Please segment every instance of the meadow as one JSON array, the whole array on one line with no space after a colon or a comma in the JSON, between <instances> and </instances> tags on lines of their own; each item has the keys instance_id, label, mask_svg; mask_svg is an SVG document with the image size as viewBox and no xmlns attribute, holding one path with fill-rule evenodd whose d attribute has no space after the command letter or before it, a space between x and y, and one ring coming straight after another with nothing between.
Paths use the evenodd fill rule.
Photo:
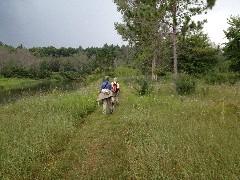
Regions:
<instances>
[{"instance_id":1,"label":"meadow","mask_svg":"<svg viewBox=\"0 0 240 180\"><path fill-rule=\"evenodd\" d=\"M1 139L0 143L0 158L1 179L238 179L240 175L239 139L240 135L240 84L231 85L208 85L199 81L195 94L184 96L176 94L170 81L160 80L153 84L152 92L144 96L139 96L134 88L135 84L128 78L118 78L121 85L120 105L115 108L113 114L106 116L101 114L102 109L97 107L96 100L98 88L100 81L91 84L74 92L62 92L54 91L48 95L39 94L19 101L13 104L2 106L0 110L0 135Z\"/></svg>"}]
</instances>

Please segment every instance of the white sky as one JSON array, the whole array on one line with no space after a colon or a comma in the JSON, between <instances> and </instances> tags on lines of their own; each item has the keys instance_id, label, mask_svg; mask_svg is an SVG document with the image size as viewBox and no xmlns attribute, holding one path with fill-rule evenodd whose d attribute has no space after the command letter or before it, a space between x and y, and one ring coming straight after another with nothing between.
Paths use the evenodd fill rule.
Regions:
<instances>
[{"instance_id":1,"label":"white sky","mask_svg":"<svg viewBox=\"0 0 240 180\"><path fill-rule=\"evenodd\" d=\"M0 41L7 44L15 46L22 44L26 47L54 46L57 47L76 47L81 46L84 48L93 46L96 47L102 47L105 43L119 45L125 44L114 28L114 22L121 21L121 16L112 0L0 0ZM207 15L208 22L205 26L204 30L209 36L211 40L217 44L225 42L223 30L226 30L228 26L227 19L232 15L236 16L240 14L240 0L217 0L213 10L209 11Z\"/></svg>"},{"instance_id":2,"label":"white sky","mask_svg":"<svg viewBox=\"0 0 240 180\"><path fill-rule=\"evenodd\" d=\"M212 10L211 9L205 17L207 18L208 22L206 25L205 23L204 32L207 33L212 42L215 42L216 44L220 44L227 41L227 39L223 37L225 37L223 30L227 30L228 26L227 20L230 16L231 15L235 16L240 15L240 0L216 0L216 3Z\"/></svg>"}]
</instances>

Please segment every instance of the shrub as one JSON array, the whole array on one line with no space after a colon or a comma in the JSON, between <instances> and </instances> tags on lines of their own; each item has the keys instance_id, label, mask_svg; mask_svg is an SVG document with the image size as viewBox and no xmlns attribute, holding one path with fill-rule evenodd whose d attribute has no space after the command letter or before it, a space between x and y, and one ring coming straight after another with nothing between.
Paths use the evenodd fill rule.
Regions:
<instances>
[{"instance_id":1,"label":"shrub","mask_svg":"<svg viewBox=\"0 0 240 180\"><path fill-rule=\"evenodd\" d=\"M178 94L183 95L187 95L195 92L196 86L196 82L194 78L186 74L180 74L178 78L177 79L176 86L176 90Z\"/></svg>"},{"instance_id":2,"label":"shrub","mask_svg":"<svg viewBox=\"0 0 240 180\"><path fill-rule=\"evenodd\" d=\"M152 86L150 82L147 78L139 78L137 79L136 80L136 86L135 84L134 88L140 96L142 96L150 93L151 91L152 93Z\"/></svg>"}]
</instances>

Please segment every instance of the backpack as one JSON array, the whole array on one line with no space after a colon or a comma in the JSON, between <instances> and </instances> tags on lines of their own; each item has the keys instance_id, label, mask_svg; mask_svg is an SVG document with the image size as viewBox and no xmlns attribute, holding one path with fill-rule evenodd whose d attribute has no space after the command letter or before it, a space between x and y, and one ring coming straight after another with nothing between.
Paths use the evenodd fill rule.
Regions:
<instances>
[{"instance_id":1,"label":"backpack","mask_svg":"<svg viewBox=\"0 0 240 180\"><path fill-rule=\"evenodd\" d=\"M117 92L118 88L117 90L117 83L113 83L113 87L112 90L113 92Z\"/></svg>"}]
</instances>

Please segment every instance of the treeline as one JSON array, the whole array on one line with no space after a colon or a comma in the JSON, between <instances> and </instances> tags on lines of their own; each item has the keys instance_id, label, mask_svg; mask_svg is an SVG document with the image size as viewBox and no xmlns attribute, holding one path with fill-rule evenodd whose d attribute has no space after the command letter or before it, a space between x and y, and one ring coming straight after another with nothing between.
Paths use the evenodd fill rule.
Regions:
<instances>
[{"instance_id":1,"label":"treeline","mask_svg":"<svg viewBox=\"0 0 240 180\"><path fill-rule=\"evenodd\" d=\"M16 48L2 43L0 43L0 75L7 77L24 77L37 79L41 78L68 79L78 79L93 73L97 74L102 73L110 75L115 67L120 66L130 66L136 69L141 70L143 74L153 76L163 76L174 71L174 59L172 51L173 47L172 41L173 39L169 27L161 26L162 31L159 31L155 38L152 34L149 38L150 28L144 24L137 24L139 19L133 20L136 24L118 25L118 31L128 40L130 45L125 46L111 45L106 44L102 47L76 48L56 48L52 46L46 47L36 47L28 49L21 45ZM209 39L207 35L202 32L202 27L191 26L192 30L179 31L177 35L177 65L179 73L184 73L198 77L206 76L208 82L215 83L220 83L229 81L234 82L239 79L240 67L240 42L239 40L240 16L231 16L228 21L229 27L225 32L228 42L220 46L213 44ZM127 35L131 35L130 39Z\"/></svg>"},{"instance_id":2,"label":"treeline","mask_svg":"<svg viewBox=\"0 0 240 180\"><path fill-rule=\"evenodd\" d=\"M71 79L78 79L83 77L88 74L95 73L110 73L114 67L128 64L131 60L131 51L129 46L122 46L122 47L111 45L105 44L102 48L96 47L92 47L84 49L82 47L76 48L63 48L56 48L52 46L46 47L36 47L28 49L23 47L23 45L18 46L17 48L1 43L0 44L0 75L7 77L22 77L40 79L38 78Z\"/></svg>"}]
</instances>

